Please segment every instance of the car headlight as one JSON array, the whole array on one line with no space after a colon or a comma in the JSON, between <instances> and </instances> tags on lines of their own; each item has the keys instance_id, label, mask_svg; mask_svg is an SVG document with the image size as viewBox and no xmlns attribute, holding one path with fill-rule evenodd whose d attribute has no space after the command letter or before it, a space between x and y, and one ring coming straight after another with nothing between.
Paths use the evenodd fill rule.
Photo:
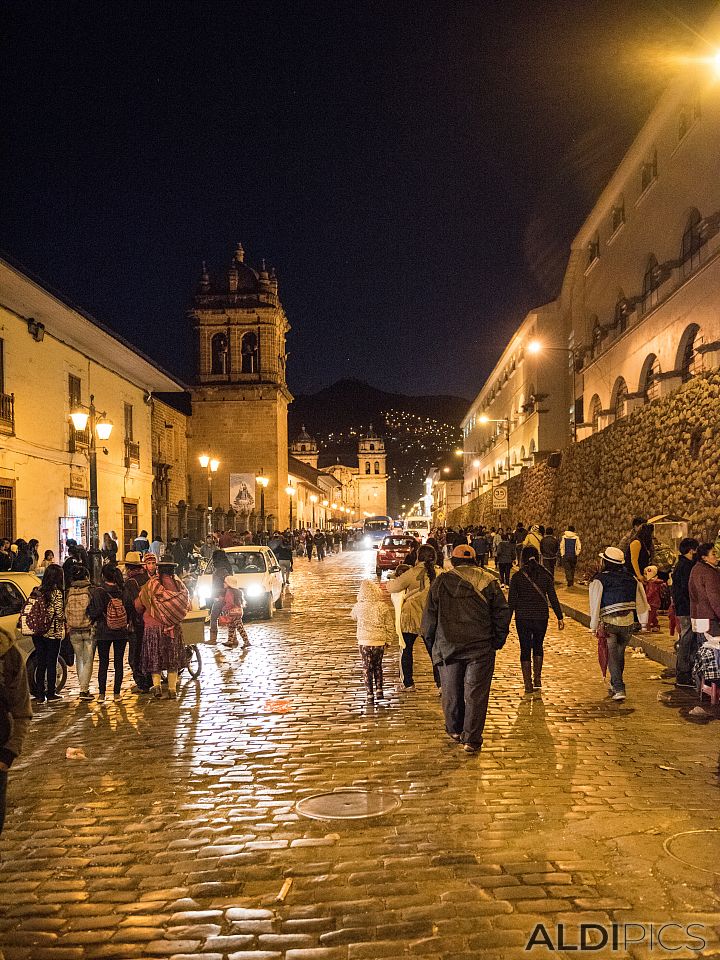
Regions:
<instances>
[{"instance_id":1,"label":"car headlight","mask_svg":"<svg viewBox=\"0 0 720 960\"><path fill-rule=\"evenodd\" d=\"M372 538L369 536L365 536L363 539L363 545L367 547L371 547L373 544Z\"/></svg>"},{"instance_id":2,"label":"car headlight","mask_svg":"<svg viewBox=\"0 0 720 960\"><path fill-rule=\"evenodd\" d=\"M206 592L206 588L198 589L197 593L198 603L202 606L206 605L210 599L210 593Z\"/></svg>"},{"instance_id":3,"label":"car headlight","mask_svg":"<svg viewBox=\"0 0 720 960\"><path fill-rule=\"evenodd\" d=\"M252 583L244 588L246 595L250 598L259 597L265 592L261 584L257 583Z\"/></svg>"}]
</instances>

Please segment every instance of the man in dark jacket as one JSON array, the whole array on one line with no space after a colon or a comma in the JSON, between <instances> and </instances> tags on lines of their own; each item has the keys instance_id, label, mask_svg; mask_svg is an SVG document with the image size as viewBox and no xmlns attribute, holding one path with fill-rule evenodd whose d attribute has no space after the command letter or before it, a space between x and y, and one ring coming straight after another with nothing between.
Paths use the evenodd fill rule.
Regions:
<instances>
[{"instance_id":1,"label":"man in dark jacket","mask_svg":"<svg viewBox=\"0 0 720 960\"><path fill-rule=\"evenodd\" d=\"M679 545L680 556L672 574L672 593L676 616L679 624L679 636L676 671L676 685L694 687L692 680L692 663L696 650L696 642L690 614L689 577L695 563L699 542L691 538L684 538Z\"/></svg>"},{"instance_id":2,"label":"man in dark jacket","mask_svg":"<svg viewBox=\"0 0 720 960\"><path fill-rule=\"evenodd\" d=\"M15 638L10 632L0 628L0 835L3 828L6 809L6 797L8 772L14 760L20 753L32 716L27 677L22 657L15 645Z\"/></svg>"},{"instance_id":3,"label":"man in dark jacket","mask_svg":"<svg viewBox=\"0 0 720 960\"><path fill-rule=\"evenodd\" d=\"M477 753L481 748L496 653L504 644L509 630L511 614L506 600L496 579L477 567L473 547L460 544L453 551L451 561L453 569L436 577L430 590L420 629L432 656L433 664L439 667L442 687L442 702L447 733L457 741L463 741L466 753Z\"/></svg>"}]
</instances>

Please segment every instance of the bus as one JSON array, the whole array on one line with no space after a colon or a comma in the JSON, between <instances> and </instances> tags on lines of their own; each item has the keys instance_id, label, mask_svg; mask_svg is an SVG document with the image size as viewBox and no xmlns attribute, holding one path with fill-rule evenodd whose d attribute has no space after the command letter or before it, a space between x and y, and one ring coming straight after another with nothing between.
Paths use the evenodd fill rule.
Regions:
<instances>
[{"instance_id":1,"label":"bus","mask_svg":"<svg viewBox=\"0 0 720 960\"><path fill-rule=\"evenodd\" d=\"M392 531L392 518L389 516L372 516L365 519L363 526L363 546L368 548L372 547L377 548L382 539Z\"/></svg>"}]
</instances>

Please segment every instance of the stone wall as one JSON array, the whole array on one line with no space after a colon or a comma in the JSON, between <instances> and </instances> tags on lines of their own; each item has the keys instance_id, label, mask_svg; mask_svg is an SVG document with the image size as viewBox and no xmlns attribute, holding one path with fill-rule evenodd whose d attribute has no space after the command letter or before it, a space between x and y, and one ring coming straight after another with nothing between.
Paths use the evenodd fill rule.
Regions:
<instances>
[{"instance_id":1,"label":"stone wall","mask_svg":"<svg viewBox=\"0 0 720 960\"><path fill-rule=\"evenodd\" d=\"M616 543L628 532L632 516L675 513L689 520L691 536L714 540L720 526L720 444L717 437L720 424L720 371L694 378L670 396L657 399L564 452L557 468L543 462L508 480L509 505L500 522L507 527L519 521L545 523L561 529L573 522L581 538L585 560L591 564L606 545ZM448 523L496 525L499 515L492 512L489 492L453 512Z\"/></svg>"}]
</instances>

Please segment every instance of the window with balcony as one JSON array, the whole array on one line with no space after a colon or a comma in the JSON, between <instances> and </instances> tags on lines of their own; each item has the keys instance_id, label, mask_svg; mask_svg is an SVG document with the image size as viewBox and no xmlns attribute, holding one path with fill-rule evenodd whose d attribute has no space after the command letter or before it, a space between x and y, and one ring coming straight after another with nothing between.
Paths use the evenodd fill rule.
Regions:
<instances>
[{"instance_id":1,"label":"window with balcony","mask_svg":"<svg viewBox=\"0 0 720 960\"><path fill-rule=\"evenodd\" d=\"M600 239L599 234L597 231L593 238L589 241L587 249L588 258L587 261L587 267L589 267L599 259L600 253Z\"/></svg>"},{"instance_id":2,"label":"window with balcony","mask_svg":"<svg viewBox=\"0 0 720 960\"><path fill-rule=\"evenodd\" d=\"M647 312L658 304L659 300L659 289L661 281L661 274L657 259L653 254L648 259L643 281L642 308L643 313Z\"/></svg>"},{"instance_id":3,"label":"window with balcony","mask_svg":"<svg viewBox=\"0 0 720 960\"><path fill-rule=\"evenodd\" d=\"M681 270L683 279L689 276L702 264L704 257L704 248L706 242L701 231L702 218L698 210L694 208L690 214L682 237L681 254Z\"/></svg>"},{"instance_id":4,"label":"window with balcony","mask_svg":"<svg viewBox=\"0 0 720 960\"><path fill-rule=\"evenodd\" d=\"M657 150L654 150L650 159L642 165L641 172L641 194L644 193L657 178L658 173Z\"/></svg>"},{"instance_id":5,"label":"window with balcony","mask_svg":"<svg viewBox=\"0 0 720 960\"><path fill-rule=\"evenodd\" d=\"M624 199L621 198L615 206L613 207L611 215L611 232L614 233L625 223L625 210Z\"/></svg>"},{"instance_id":6,"label":"window with balcony","mask_svg":"<svg viewBox=\"0 0 720 960\"><path fill-rule=\"evenodd\" d=\"M82 406L82 397L81 393L82 387L80 378L72 374L68 374L68 393L69 411L75 410ZM70 449L72 453L78 449L89 448L90 442L90 438L89 425L83 430L76 430L71 422L69 427L70 433Z\"/></svg>"},{"instance_id":7,"label":"window with balcony","mask_svg":"<svg viewBox=\"0 0 720 960\"><path fill-rule=\"evenodd\" d=\"M644 362L640 380L639 389L646 403L656 398L659 394L659 382L658 377L660 373L660 366L656 354L650 354Z\"/></svg>"},{"instance_id":8,"label":"window with balcony","mask_svg":"<svg viewBox=\"0 0 720 960\"><path fill-rule=\"evenodd\" d=\"M7 434L14 434L14 394L9 394L5 393L4 354L4 341L0 338L0 433Z\"/></svg>"},{"instance_id":9,"label":"window with balcony","mask_svg":"<svg viewBox=\"0 0 720 960\"><path fill-rule=\"evenodd\" d=\"M678 352L678 362L675 367L679 370L682 382L685 383L702 371L702 354L696 350L702 342L699 325L691 324L686 328L681 339Z\"/></svg>"},{"instance_id":10,"label":"window with balcony","mask_svg":"<svg viewBox=\"0 0 720 960\"><path fill-rule=\"evenodd\" d=\"M599 430L599 423L602 410L602 405L599 397L596 393L593 397L590 404L590 422L592 426L592 433L597 433Z\"/></svg>"},{"instance_id":11,"label":"window with balcony","mask_svg":"<svg viewBox=\"0 0 720 960\"><path fill-rule=\"evenodd\" d=\"M622 419L627 415L627 400L629 391L625 380L620 376L616 381L613 391L613 399L611 408L614 413L616 421Z\"/></svg>"}]
</instances>

